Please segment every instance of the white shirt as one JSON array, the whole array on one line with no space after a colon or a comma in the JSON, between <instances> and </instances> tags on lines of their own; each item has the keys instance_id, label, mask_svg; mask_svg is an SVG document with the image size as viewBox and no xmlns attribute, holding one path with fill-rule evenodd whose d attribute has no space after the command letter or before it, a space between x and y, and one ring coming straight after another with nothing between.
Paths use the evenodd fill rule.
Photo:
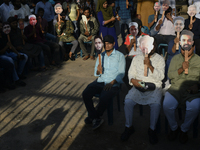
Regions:
<instances>
[{"instance_id":1,"label":"white shirt","mask_svg":"<svg viewBox=\"0 0 200 150\"><path fill-rule=\"evenodd\" d=\"M197 10L197 14L194 16L199 19L200 19L200 1L196 2L193 4L196 6Z\"/></svg>"},{"instance_id":2,"label":"white shirt","mask_svg":"<svg viewBox=\"0 0 200 150\"><path fill-rule=\"evenodd\" d=\"M164 17L163 21L164 19L163 23L160 28L159 32L158 33L158 34L165 35L172 35L176 36L175 32L174 25L172 22L165 17ZM159 22L162 18L160 18L157 23L154 29L155 29L155 31L158 31L158 30L156 30L156 26L157 26Z\"/></svg>"},{"instance_id":3,"label":"white shirt","mask_svg":"<svg viewBox=\"0 0 200 150\"><path fill-rule=\"evenodd\" d=\"M141 80L144 82L148 82L153 83L156 85L156 89L152 91L141 92L138 90L133 86L126 96L125 100L126 99L130 99L139 104L145 105L153 103L159 103L160 105L162 94L162 81L164 77L165 67L165 62L163 57L158 54L154 53L150 58L152 65L154 68L153 74L148 67L148 77L144 76L144 55L138 55L133 58L131 65L128 72L129 84L132 85L133 85L131 82L132 77L134 79Z\"/></svg>"},{"instance_id":4,"label":"white shirt","mask_svg":"<svg viewBox=\"0 0 200 150\"><path fill-rule=\"evenodd\" d=\"M26 11L22 6L20 9L16 10L14 9L9 12L9 16L15 17L16 15L18 19L25 19L26 15L27 17L28 15ZM26 22L24 22L24 27L26 27L28 25L28 21Z\"/></svg>"},{"instance_id":5,"label":"white shirt","mask_svg":"<svg viewBox=\"0 0 200 150\"><path fill-rule=\"evenodd\" d=\"M0 6L0 10L1 20L4 22L6 22L9 17L9 13L13 8L14 10L14 7L10 2L9 5L7 5L4 3Z\"/></svg>"},{"instance_id":6,"label":"white shirt","mask_svg":"<svg viewBox=\"0 0 200 150\"><path fill-rule=\"evenodd\" d=\"M140 48L139 47L139 41L142 36L137 37L139 38L135 38L137 39L136 48L136 52L134 49L134 44L130 51L128 55L131 56L135 56L141 54L142 54L142 52ZM131 40L129 36L130 42Z\"/></svg>"},{"instance_id":7,"label":"white shirt","mask_svg":"<svg viewBox=\"0 0 200 150\"><path fill-rule=\"evenodd\" d=\"M28 16L32 14L30 9L28 5L26 3L25 5L21 4L21 7L25 9Z\"/></svg>"},{"instance_id":8,"label":"white shirt","mask_svg":"<svg viewBox=\"0 0 200 150\"><path fill-rule=\"evenodd\" d=\"M200 1L198 0L188 0L189 5L195 4L193 3Z\"/></svg>"}]
</instances>

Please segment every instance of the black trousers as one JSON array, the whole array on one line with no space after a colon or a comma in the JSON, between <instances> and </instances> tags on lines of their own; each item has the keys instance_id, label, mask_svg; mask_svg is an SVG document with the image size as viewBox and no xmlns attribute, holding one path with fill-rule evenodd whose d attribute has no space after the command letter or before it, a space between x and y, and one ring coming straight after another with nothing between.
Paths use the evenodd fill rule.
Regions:
<instances>
[{"instance_id":1,"label":"black trousers","mask_svg":"<svg viewBox=\"0 0 200 150\"><path fill-rule=\"evenodd\" d=\"M95 79L95 81L89 84L83 92L82 95L86 108L88 112L88 116L92 119L98 118L103 115L104 111L105 111L112 100L113 96L119 91L119 88L117 87L113 87L108 91L103 90L104 86L104 82L97 82ZM100 94L99 101L97 109L95 109L92 99L95 94Z\"/></svg>"}]
</instances>

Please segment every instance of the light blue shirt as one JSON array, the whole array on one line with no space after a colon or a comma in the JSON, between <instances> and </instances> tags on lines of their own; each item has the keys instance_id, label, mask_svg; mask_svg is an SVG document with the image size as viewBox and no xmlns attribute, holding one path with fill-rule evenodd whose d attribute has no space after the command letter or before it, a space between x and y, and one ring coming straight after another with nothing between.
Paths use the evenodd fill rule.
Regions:
<instances>
[{"instance_id":1,"label":"light blue shirt","mask_svg":"<svg viewBox=\"0 0 200 150\"><path fill-rule=\"evenodd\" d=\"M54 19L54 10L51 3L50 2L46 2L45 4L41 1L37 3L35 9L35 13L36 15L39 8L43 8L44 9L44 13L43 18L47 20L49 22Z\"/></svg>"},{"instance_id":2,"label":"light blue shirt","mask_svg":"<svg viewBox=\"0 0 200 150\"><path fill-rule=\"evenodd\" d=\"M125 59L124 55L120 52L114 49L110 55L109 57L106 53L106 52L101 53L101 62L103 69L103 73L99 75L96 74L97 70L97 66L99 65L99 59L98 57L95 66L94 75L97 76L98 76L97 82L104 82L106 84L110 83L111 81L115 80L118 82L113 86L119 86L121 82L122 84L123 82L122 78L123 79L125 72Z\"/></svg>"}]
</instances>

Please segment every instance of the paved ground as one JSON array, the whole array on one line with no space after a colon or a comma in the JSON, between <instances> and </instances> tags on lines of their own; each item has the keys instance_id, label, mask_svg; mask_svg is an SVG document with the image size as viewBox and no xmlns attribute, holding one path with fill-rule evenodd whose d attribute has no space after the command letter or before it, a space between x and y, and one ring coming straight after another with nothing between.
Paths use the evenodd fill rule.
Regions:
<instances>
[{"instance_id":1,"label":"paved ground","mask_svg":"<svg viewBox=\"0 0 200 150\"><path fill-rule=\"evenodd\" d=\"M149 125L149 106L144 107L144 116L139 116L139 107L136 106L134 117L134 126L137 131L133 134L128 142L120 142L120 134L123 132L125 119L123 109L123 100L127 92L125 85L123 85L120 95L121 103L121 112L118 112L116 102L114 104L114 123L112 126L108 126L107 121L107 111L104 115L105 123L95 132L91 130L91 126L84 125L84 119L87 115L81 96L82 92L87 85L95 79L93 72L95 61L90 60L84 61L80 58L73 62L71 61L65 62L61 68L47 71L42 73L31 72L26 80L27 85L25 88L20 87L12 91L8 91L5 93L0 95L0 150L64 150L128 150L134 149L139 150L152 150L156 149L167 150L171 149L172 150L200 150L200 138L192 139L192 129L189 133L190 138L188 143L184 145L178 143L178 139L173 142L167 142L164 126L164 115L161 111L161 131L158 135L159 139L159 143L156 145L149 144L147 132Z\"/></svg>"}]
</instances>

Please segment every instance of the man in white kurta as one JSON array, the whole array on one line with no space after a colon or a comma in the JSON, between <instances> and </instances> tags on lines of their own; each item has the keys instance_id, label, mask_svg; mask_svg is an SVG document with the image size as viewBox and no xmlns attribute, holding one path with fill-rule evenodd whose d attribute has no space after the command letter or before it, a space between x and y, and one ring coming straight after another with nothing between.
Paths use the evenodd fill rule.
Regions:
<instances>
[{"instance_id":1,"label":"man in white kurta","mask_svg":"<svg viewBox=\"0 0 200 150\"><path fill-rule=\"evenodd\" d=\"M126 121L125 126L126 127L124 132L121 137L121 140L124 141L128 140L128 139L133 132L134 131L132 123L133 119L133 111L134 107L136 104L145 105L149 105L151 109L150 114L150 127L148 132L150 137L150 143L154 144L158 142L155 130L160 111L160 106L162 95L162 81L164 77L164 72L165 62L163 58L159 54L155 53L156 48L153 48L152 48L148 54L149 58L145 58L144 55L144 50L140 49L143 51L143 54L135 56L135 57L132 61L128 74L129 80L129 84L133 86L129 91L125 98L125 104L124 108ZM142 92L135 88L143 87L139 84L140 81L154 83L156 88L154 89L156 90ZM146 64L148 68L147 72L147 76L144 76L144 64ZM152 43L154 47L155 41L154 44Z\"/></svg>"}]
</instances>

